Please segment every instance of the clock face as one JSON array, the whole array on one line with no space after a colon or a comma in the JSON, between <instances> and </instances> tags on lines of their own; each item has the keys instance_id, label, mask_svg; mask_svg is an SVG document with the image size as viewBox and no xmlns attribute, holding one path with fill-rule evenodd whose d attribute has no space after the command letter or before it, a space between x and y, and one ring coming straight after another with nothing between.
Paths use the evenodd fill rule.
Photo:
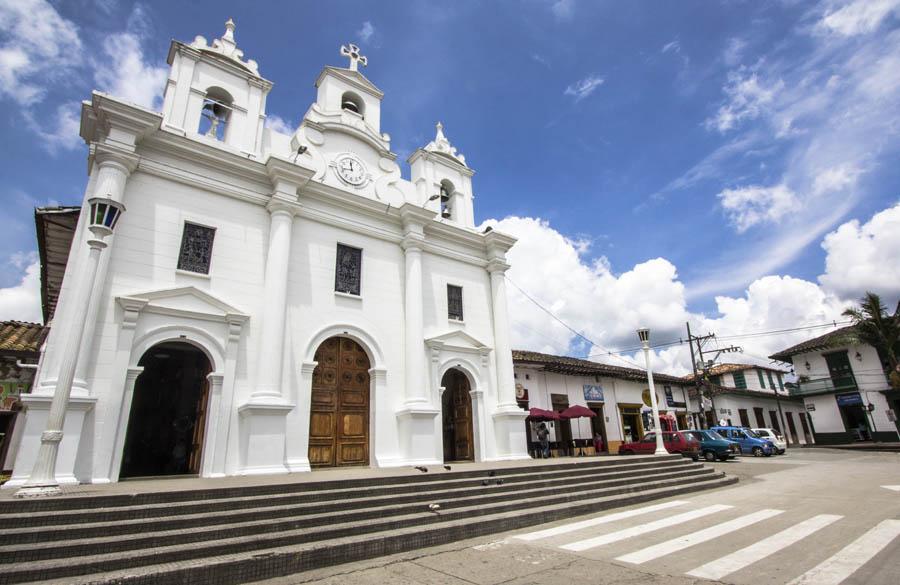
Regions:
<instances>
[{"instance_id":1,"label":"clock face","mask_svg":"<svg viewBox=\"0 0 900 585\"><path fill-rule=\"evenodd\" d=\"M351 155L342 155L335 160L336 171L339 177L344 181L349 184L356 186L362 185L367 180L367 173L366 168L360 159Z\"/></svg>"}]
</instances>

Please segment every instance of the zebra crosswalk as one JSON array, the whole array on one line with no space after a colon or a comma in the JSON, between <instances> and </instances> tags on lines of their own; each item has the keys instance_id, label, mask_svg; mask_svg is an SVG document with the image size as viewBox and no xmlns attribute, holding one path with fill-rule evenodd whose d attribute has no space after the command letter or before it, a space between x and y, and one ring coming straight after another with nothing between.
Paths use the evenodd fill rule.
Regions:
<instances>
[{"instance_id":1,"label":"zebra crosswalk","mask_svg":"<svg viewBox=\"0 0 900 585\"><path fill-rule=\"evenodd\" d=\"M548 545L571 552L597 554L605 550L613 551L610 556L620 562L637 565L670 559L682 564L681 571L692 558L688 550L695 546L704 553L696 557L706 561L683 572L687 576L721 581L745 569L752 570L765 565L768 560L818 534L833 530L829 538L840 537L844 534L857 535L856 539L826 558L814 558L807 553L803 556L811 561L798 566L794 563L777 570L776 580L791 585L839 585L900 537L900 520L891 519L883 520L859 535L858 529L848 530L845 516L834 514L808 514L801 510L790 512L778 509L743 510L739 505L713 503L695 504L688 501L676 500L603 515L514 536L518 540ZM754 529L762 536L748 545L748 529ZM799 575L813 560L820 563ZM665 539L648 546L646 540L659 540L660 535ZM710 549L717 557L710 561ZM653 520L644 520L652 514Z\"/></svg>"}]
</instances>

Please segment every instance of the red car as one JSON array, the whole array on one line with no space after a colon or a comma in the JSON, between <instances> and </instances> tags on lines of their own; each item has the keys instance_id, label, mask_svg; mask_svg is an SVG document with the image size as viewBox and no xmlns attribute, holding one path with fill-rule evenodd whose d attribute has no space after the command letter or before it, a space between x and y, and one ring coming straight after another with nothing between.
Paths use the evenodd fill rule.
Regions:
<instances>
[{"instance_id":1,"label":"red car","mask_svg":"<svg viewBox=\"0 0 900 585\"><path fill-rule=\"evenodd\" d=\"M667 451L672 454L679 453L696 461L699 460L701 453L700 442L693 437L684 433L675 431L677 432L663 432L663 444ZM619 448L618 454L622 455L645 454L653 454L656 449L656 439L655 432L648 432L641 441L623 443Z\"/></svg>"}]
</instances>

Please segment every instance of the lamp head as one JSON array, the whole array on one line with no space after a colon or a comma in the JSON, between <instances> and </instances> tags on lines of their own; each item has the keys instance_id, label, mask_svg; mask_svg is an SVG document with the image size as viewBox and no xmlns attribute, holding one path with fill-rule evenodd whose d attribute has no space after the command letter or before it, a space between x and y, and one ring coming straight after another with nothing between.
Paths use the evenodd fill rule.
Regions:
<instances>
[{"instance_id":1,"label":"lamp head","mask_svg":"<svg viewBox=\"0 0 900 585\"><path fill-rule=\"evenodd\" d=\"M89 200L90 207L89 224L89 228L94 235L101 239L111 234L115 228L118 220L125 208L123 204L106 197L96 197Z\"/></svg>"},{"instance_id":2,"label":"lamp head","mask_svg":"<svg viewBox=\"0 0 900 585\"><path fill-rule=\"evenodd\" d=\"M650 336L650 330L647 328L641 328L637 330L637 332L640 340L642 344L646 346L649 342Z\"/></svg>"}]
</instances>

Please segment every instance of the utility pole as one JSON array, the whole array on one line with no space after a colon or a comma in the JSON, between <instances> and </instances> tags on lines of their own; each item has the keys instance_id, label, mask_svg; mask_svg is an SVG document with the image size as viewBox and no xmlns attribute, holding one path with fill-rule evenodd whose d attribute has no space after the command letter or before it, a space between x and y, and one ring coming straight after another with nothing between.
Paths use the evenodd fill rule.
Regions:
<instances>
[{"instance_id":1,"label":"utility pole","mask_svg":"<svg viewBox=\"0 0 900 585\"><path fill-rule=\"evenodd\" d=\"M705 336L697 337L692 335L689 323L686 323L688 342L690 348L693 372L697 390L699 406L700 424L701 428L708 428L708 422L706 419L703 401L706 396L704 391L705 383L705 374L701 377L700 373L697 366L697 360L695 355L693 342L697 340L697 350L699 353L700 362L703 363L703 359L701 342L705 340L713 338L714 334L709 334ZM714 411L714 402L712 405ZM712 403L711 395L710 399Z\"/></svg>"}]
</instances>

